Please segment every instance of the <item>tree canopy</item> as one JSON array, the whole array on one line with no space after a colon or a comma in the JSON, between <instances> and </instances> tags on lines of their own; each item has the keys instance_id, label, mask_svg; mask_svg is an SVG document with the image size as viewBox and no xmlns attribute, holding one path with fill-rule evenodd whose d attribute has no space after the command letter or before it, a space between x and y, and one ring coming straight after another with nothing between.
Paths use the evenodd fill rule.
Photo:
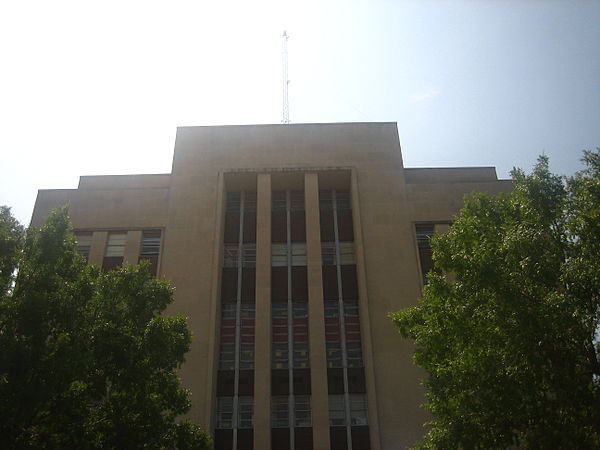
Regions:
<instances>
[{"instance_id":1,"label":"tree canopy","mask_svg":"<svg viewBox=\"0 0 600 450\"><path fill-rule=\"evenodd\" d=\"M434 415L419 446L428 448L600 448L600 375L598 335L600 320L600 150L584 152L585 169L569 179L551 174L546 157L541 157L531 174L513 170L514 188L512 192L496 196L479 193L466 196L464 207L447 233L432 237L431 242L436 268L450 276L431 272L418 305L390 314L402 336L416 341L415 363L426 371L427 400L425 406Z\"/></svg>"},{"instance_id":2,"label":"tree canopy","mask_svg":"<svg viewBox=\"0 0 600 450\"><path fill-rule=\"evenodd\" d=\"M7 209L3 209L0 225L2 283L7 285L18 264L18 274L13 289L4 289L0 301L0 447L5 448L188 448L207 449L211 447L209 435L192 422L177 419L191 408L187 390L181 387L176 372L189 348L191 335L183 316L164 316L160 314L173 300L173 291L167 282L155 279L149 273L147 264L126 266L104 274L96 266L90 266L77 254L67 209L63 208L54 212L40 230L29 229L21 252L19 246L21 229L12 222Z\"/></svg>"}]
</instances>

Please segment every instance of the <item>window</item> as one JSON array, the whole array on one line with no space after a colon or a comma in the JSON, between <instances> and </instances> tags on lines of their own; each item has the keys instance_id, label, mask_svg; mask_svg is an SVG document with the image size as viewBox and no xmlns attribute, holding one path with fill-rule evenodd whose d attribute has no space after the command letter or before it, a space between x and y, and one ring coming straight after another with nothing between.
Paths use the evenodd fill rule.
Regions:
<instances>
[{"instance_id":1,"label":"window","mask_svg":"<svg viewBox=\"0 0 600 450\"><path fill-rule=\"evenodd\" d=\"M296 427L311 427L311 411L310 396L306 395L298 395L294 397L295 424Z\"/></svg>"},{"instance_id":2,"label":"window","mask_svg":"<svg viewBox=\"0 0 600 450\"><path fill-rule=\"evenodd\" d=\"M254 336L255 314L255 304L243 303L240 306L240 358L239 365L240 369L254 369Z\"/></svg>"},{"instance_id":3,"label":"window","mask_svg":"<svg viewBox=\"0 0 600 450\"><path fill-rule=\"evenodd\" d=\"M89 253L91 248L92 236L92 232L77 232L75 234L76 244L76 248L77 252L87 260L89 257Z\"/></svg>"},{"instance_id":4,"label":"window","mask_svg":"<svg viewBox=\"0 0 600 450\"><path fill-rule=\"evenodd\" d=\"M287 266L287 244L271 244L271 251L272 255L271 262L272 266L279 267L283 266Z\"/></svg>"},{"instance_id":5,"label":"window","mask_svg":"<svg viewBox=\"0 0 600 450\"><path fill-rule=\"evenodd\" d=\"M288 335L288 326L287 303L272 303L272 368L277 369L281 369L288 368L289 362Z\"/></svg>"},{"instance_id":6,"label":"window","mask_svg":"<svg viewBox=\"0 0 600 450\"><path fill-rule=\"evenodd\" d=\"M144 231L142 235L141 249L140 254L141 256L158 255L160 251L161 237L161 231Z\"/></svg>"},{"instance_id":7,"label":"window","mask_svg":"<svg viewBox=\"0 0 600 450\"><path fill-rule=\"evenodd\" d=\"M238 244L225 244L224 249L223 267L230 268L238 267L239 261L239 248ZM256 263L256 248L255 244L244 244L242 247L242 267L255 267Z\"/></svg>"},{"instance_id":8,"label":"window","mask_svg":"<svg viewBox=\"0 0 600 450\"><path fill-rule=\"evenodd\" d=\"M273 428L289 427L289 403L288 396L273 396L272 399L271 420Z\"/></svg>"},{"instance_id":9,"label":"window","mask_svg":"<svg viewBox=\"0 0 600 450\"><path fill-rule=\"evenodd\" d=\"M253 397L239 397L238 404L238 428L252 428L253 424Z\"/></svg>"},{"instance_id":10,"label":"window","mask_svg":"<svg viewBox=\"0 0 600 450\"><path fill-rule=\"evenodd\" d=\"M288 249L286 244L277 244L273 243L271 247L271 254L272 252L271 262L272 266L277 267L288 266ZM306 251L306 243L294 243L291 247L291 258L292 256L291 265L294 266L307 266Z\"/></svg>"},{"instance_id":11,"label":"window","mask_svg":"<svg viewBox=\"0 0 600 450\"><path fill-rule=\"evenodd\" d=\"M139 260L148 260L150 263L149 269L152 274L156 275L158 271L158 257L160 252L161 238L161 230L153 230L151 231L145 231L142 233L142 237Z\"/></svg>"},{"instance_id":12,"label":"window","mask_svg":"<svg viewBox=\"0 0 600 450\"><path fill-rule=\"evenodd\" d=\"M292 246L292 266L306 266L307 264L306 247L306 243L293 243Z\"/></svg>"},{"instance_id":13,"label":"window","mask_svg":"<svg viewBox=\"0 0 600 450\"><path fill-rule=\"evenodd\" d=\"M219 397L217 400L217 409L216 428L233 428L233 397Z\"/></svg>"},{"instance_id":14,"label":"window","mask_svg":"<svg viewBox=\"0 0 600 450\"><path fill-rule=\"evenodd\" d=\"M350 405L351 425L367 425L367 411L366 396L363 394L350 394L349 397Z\"/></svg>"},{"instance_id":15,"label":"window","mask_svg":"<svg viewBox=\"0 0 600 450\"><path fill-rule=\"evenodd\" d=\"M125 249L127 233L125 232L110 232L108 236L107 244L105 249L105 253L102 265L103 270L106 271L114 269L120 266L123 262L123 260Z\"/></svg>"},{"instance_id":16,"label":"window","mask_svg":"<svg viewBox=\"0 0 600 450\"><path fill-rule=\"evenodd\" d=\"M419 258L421 269L422 280L424 284L427 282L426 275L428 272L434 269L431 247L430 246L430 239L434 234L434 224L416 224L415 228Z\"/></svg>"},{"instance_id":17,"label":"window","mask_svg":"<svg viewBox=\"0 0 600 450\"><path fill-rule=\"evenodd\" d=\"M331 426L342 426L346 425L346 412L345 408L344 395L329 395L329 418Z\"/></svg>"},{"instance_id":18,"label":"window","mask_svg":"<svg viewBox=\"0 0 600 450\"><path fill-rule=\"evenodd\" d=\"M105 251L105 257L123 257L125 249L127 232L111 232L108 236L108 240L107 245Z\"/></svg>"},{"instance_id":19,"label":"window","mask_svg":"<svg viewBox=\"0 0 600 450\"><path fill-rule=\"evenodd\" d=\"M340 261L341 260L339 265L351 265L355 264L355 257L354 242L339 242ZM335 242L327 242L322 244L322 265L338 265Z\"/></svg>"}]
</instances>

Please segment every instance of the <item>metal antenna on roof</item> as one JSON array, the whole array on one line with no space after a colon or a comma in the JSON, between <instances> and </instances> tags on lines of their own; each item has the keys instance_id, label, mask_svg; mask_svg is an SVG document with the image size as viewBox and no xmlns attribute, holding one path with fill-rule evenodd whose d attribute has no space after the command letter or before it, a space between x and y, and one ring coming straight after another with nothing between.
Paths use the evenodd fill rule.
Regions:
<instances>
[{"instance_id":1,"label":"metal antenna on roof","mask_svg":"<svg viewBox=\"0 0 600 450\"><path fill-rule=\"evenodd\" d=\"M282 36L282 55L283 77L283 111L282 124L289 124L289 113L288 90L289 81L288 76L288 57L287 44L289 36L287 34L284 29Z\"/></svg>"}]
</instances>

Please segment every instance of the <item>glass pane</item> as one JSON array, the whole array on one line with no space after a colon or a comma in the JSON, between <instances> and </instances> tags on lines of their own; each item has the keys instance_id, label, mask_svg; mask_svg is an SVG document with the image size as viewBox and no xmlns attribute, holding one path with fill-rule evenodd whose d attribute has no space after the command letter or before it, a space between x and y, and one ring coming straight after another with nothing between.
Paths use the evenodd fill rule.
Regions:
<instances>
[{"instance_id":1,"label":"glass pane","mask_svg":"<svg viewBox=\"0 0 600 450\"><path fill-rule=\"evenodd\" d=\"M349 397L350 404L351 420L351 425L367 425L367 413L366 396L362 394L351 394Z\"/></svg>"},{"instance_id":2,"label":"glass pane","mask_svg":"<svg viewBox=\"0 0 600 450\"><path fill-rule=\"evenodd\" d=\"M239 397L238 402L238 428L252 428L253 424L253 397Z\"/></svg>"},{"instance_id":3,"label":"glass pane","mask_svg":"<svg viewBox=\"0 0 600 450\"><path fill-rule=\"evenodd\" d=\"M224 256L223 267L238 267L238 244L226 244L224 248Z\"/></svg>"},{"instance_id":4,"label":"glass pane","mask_svg":"<svg viewBox=\"0 0 600 450\"><path fill-rule=\"evenodd\" d=\"M355 259L354 242L340 242L340 253L341 265L350 265L355 264Z\"/></svg>"},{"instance_id":5,"label":"glass pane","mask_svg":"<svg viewBox=\"0 0 600 450\"><path fill-rule=\"evenodd\" d=\"M327 242L329 243L322 243L322 265L336 265L336 254L335 243Z\"/></svg>"},{"instance_id":6,"label":"glass pane","mask_svg":"<svg viewBox=\"0 0 600 450\"><path fill-rule=\"evenodd\" d=\"M306 244L302 243L293 243L292 246L292 266L307 266L306 249Z\"/></svg>"},{"instance_id":7,"label":"glass pane","mask_svg":"<svg viewBox=\"0 0 600 450\"><path fill-rule=\"evenodd\" d=\"M232 420L233 414L233 397L219 397L217 400L217 421L216 428L232 428L233 426Z\"/></svg>"},{"instance_id":8,"label":"glass pane","mask_svg":"<svg viewBox=\"0 0 600 450\"><path fill-rule=\"evenodd\" d=\"M329 395L329 412L330 424L331 426L342 425L346 425L346 420L344 400L344 395Z\"/></svg>"},{"instance_id":9,"label":"glass pane","mask_svg":"<svg viewBox=\"0 0 600 450\"><path fill-rule=\"evenodd\" d=\"M415 226L418 248L430 248L430 239L434 234L434 224L416 224Z\"/></svg>"},{"instance_id":10,"label":"glass pane","mask_svg":"<svg viewBox=\"0 0 600 450\"><path fill-rule=\"evenodd\" d=\"M240 210L241 197L241 193L239 192L228 192L227 194L226 209L228 211L236 212Z\"/></svg>"},{"instance_id":11,"label":"glass pane","mask_svg":"<svg viewBox=\"0 0 600 450\"><path fill-rule=\"evenodd\" d=\"M145 256L148 255L157 255L160 251L161 235L161 231L143 231L142 238L140 254Z\"/></svg>"},{"instance_id":12,"label":"glass pane","mask_svg":"<svg viewBox=\"0 0 600 450\"><path fill-rule=\"evenodd\" d=\"M271 244L271 251L272 255L271 262L272 266L287 266L287 244Z\"/></svg>"},{"instance_id":13,"label":"glass pane","mask_svg":"<svg viewBox=\"0 0 600 450\"><path fill-rule=\"evenodd\" d=\"M272 398L272 408L271 413L272 427L289 427L289 405L287 396L277 396Z\"/></svg>"},{"instance_id":14,"label":"glass pane","mask_svg":"<svg viewBox=\"0 0 600 450\"><path fill-rule=\"evenodd\" d=\"M120 257L124 256L125 245L127 233L125 232L120 232L118 233L109 233L108 238L107 244L105 252L105 256L110 257L115 256Z\"/></svg>"},{"instance_id":15,"label":"glass pane","mask_svg":"<svg viewBox=\"0 0 600 450\"><path fill-rule=\"evenodd\" d=\"M311 415L310 396L303 396L295 396L294 400L295 418L295 427L311 427Z\"/></svg>"}]
</instances>

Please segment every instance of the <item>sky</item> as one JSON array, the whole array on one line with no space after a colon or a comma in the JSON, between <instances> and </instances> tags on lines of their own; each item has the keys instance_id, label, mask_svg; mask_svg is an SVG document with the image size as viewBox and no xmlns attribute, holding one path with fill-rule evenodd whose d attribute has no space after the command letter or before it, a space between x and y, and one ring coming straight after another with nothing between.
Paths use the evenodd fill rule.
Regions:
<instances>
[{"instance_id":1,"label":"sky","mask_svg":"<svg viewBox=\"0 0 600 450\"><path fill-rule=\"evenodd\" d=\"M77 188L79 175L170 172L177 126L280 123L282 118L282 31L288 32L290 122L295 123L397 121L405 167L495 166L500 178L508 178L513 166L530 170L541 153L549 155L551 170L568 176L581 169L581 150L600 147L600 0L435 0L171 1L0 0L0 204L11 206L17 219L28 225L38 189Z\"/></svg>"}]
</instances>

